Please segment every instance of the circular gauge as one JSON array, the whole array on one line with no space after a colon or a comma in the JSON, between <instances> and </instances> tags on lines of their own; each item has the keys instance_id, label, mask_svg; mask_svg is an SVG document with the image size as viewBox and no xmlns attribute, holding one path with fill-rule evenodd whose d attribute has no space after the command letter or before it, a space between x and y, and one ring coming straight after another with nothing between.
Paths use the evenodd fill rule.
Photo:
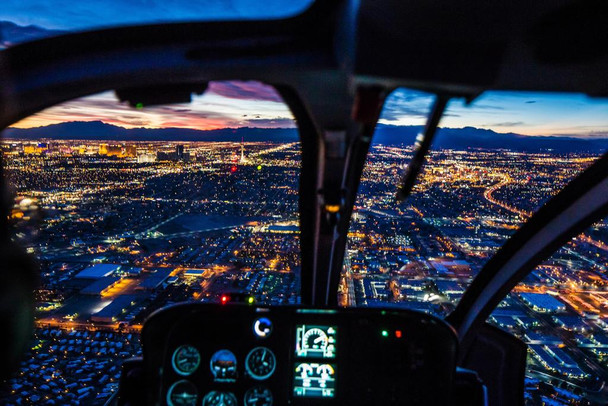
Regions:
<instances>
[{"instance_id":1,"label":"circular gauge","mask_svg":"<svg viewBox=\"0 0 608 406\"><path fill-rule=\"evenodd\" d=\"M268 318L264 317L257 319L254 323L253 330L257 337L263 338L267 337L271 334L272 330L272 323Z\"/></svg>"},{"instance_id":2,"label":"circular gauge","mask_svg":"<svg viewBox=\"0 0 608 406\"><path fill-rule=\"evenodd\" d=\"M235 356L230 350L223 349L214 353L210 361L210 368L216 382L232 382L236 380L237 376L237 361Z\"/></svg>"},{"instance_id":3,"label":"circular gauge","mask_svg":"<svg viewBox=\"0 0 608 406\"><path fill-rule=\"evenodd\" d=\"M273 402L273 397L271 391L267 388L262 386L258 386L249 389L244 396L244 406L272 406Z\"/></svg>"},{"instance_id":4,"label":"circular gauge","mask_svg":"<svg viewBox=\"0 0 608 406\"><path fill-rule=\"evenodd\" d=\"M303 348L306 350L325 350L328 344L329 339L326 333L322 330L318 328L311 328L310 330L306 331L303 337Z\"/></svg>"},{"instance_id":5,"label":"circular gauge","mask_svg":"<svg viewBox=\"0 0 608 406\"><path fill-rule=\"evenodd\" d=\"M197 399L198 393L195 385L187 380L180 380L172 385L168 390L166 399L169 406L193 406L197 404Z\"/></svg>"},{"instance_id":6,"label":"circular gauge","mask_svg":"<svg viewBox=\"0 0 608 406\"><path fill-rule=\"evenodd\" d=\"M257 347L250 351L246 358L245 362L247 371L252 378L258 380L262 380L266 379L272 375L276 366L276 359L274 353L269 349L265 347Z\"/></svg>"},{"instance_id":7,"label":"circular gauge","mask_svg":"<svg viewBox=\"0 0 608 406\"><path fill-rule=\"evenodd\" d=\"M237 400L234 394L230 392L212 391L204 397L202 405L205 406L237 406Z\"/></svg>"},{"instance_id":8,"label":"circular gauge","mask_svg":"<svg viewBox=\"0 0 608 406\"><path fill-rule=\"evenodd\" d=\"M199 351L195 347L188 345L182 345L175 350L172 357L172 364L174 371L178 374L183 376L187 376L195 372L198 367L200 363L201 357Z\"/></svg>"}]
</instances>

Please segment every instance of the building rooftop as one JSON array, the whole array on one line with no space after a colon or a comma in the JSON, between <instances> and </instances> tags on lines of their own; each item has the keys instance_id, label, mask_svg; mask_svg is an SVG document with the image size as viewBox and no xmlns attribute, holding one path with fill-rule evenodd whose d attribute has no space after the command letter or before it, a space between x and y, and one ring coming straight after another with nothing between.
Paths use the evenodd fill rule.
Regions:
<instances>
[{"instance_id":1,"label":"building rooftop","mask_svg":"<svg viewBox=\"0 0 608 406\"><path fill-rule=\"evenodd\" d=\"M564 328L570 330L578 330L583 331L589 329L589 327L582 319L577 316L565 315L556 315L558 316L553 316L553 320L559 325Z\"/></svg>"},{"instance_id":2,"label":"building rooftop","mask_svg":"<svg viewBox=\"0 0 608 406\"><path fill-rule=\"evenodd\" d=\"M86 268L75 276L77 278L88 278L95 279L105 277L110 275L121 268L121 266L116 264L96 264Z\"/></svg>"},{"instance_id":3,"label":"building rooftop","mask_svg":"<svg viewBox=\"0 0 608 406\"><path fill-rule=\"evenodd\" d=\"M299 231L299 226L295 225L271 225L267 228L269 232L276 233L298 233Z\"/></svg>"},{"instance_id":4,"label":"building rooftop","mask_svg":"<svg viewBox=\"0 0 608 406\"><path fill-rule=\"evenodd\" d=\"M543 311L551 311L553 312L565 309L565 305L550 294L542 293L520 293L520 297L528 304L534 308Z\"/></svg>"},{"instance_id":5,"label":"building rooftop","mask_svg":"<svg viewBox=\"0 0 608 406\"><path fill-rule=\"evenodd\" d=\"M79 292L83 294L96 295L101 295L104 290L110 287L120 280L121 278L113 276L108 276L97 279Z\"/></svg>"},{"instance_id":6,"label":"building rooftop","mask_svg":"<svg viewBox=\"0 0 608 406\"><path fill-rule=\"evenodd\" d=\"M202 276L203 274L206 270L204 269L199 269L193 268L191 269L186 269L183 271L183 275L192 277L193 276Z\"/></svg>"},{"instance_id":7,"label":"building rooftop","mask_svg":"<svg viewBox=\"0 0 608 406\"><path fill-rule=\"evenodd\" d=\"M92 319L102 321L109 320L122 314L124 309L128 308L131 304L131 303L136 301L136 295L122 295L116 297L112 302L96 313L92 315Z\"/></svg>"},{"instance_id":8,"label":"building rooftop","mask_svg":"<svg viewBox=\"0 0 608 406\"><path fill-rule=\"evenodd\" d=\"M149 273L146 272L147 276L139 283L138 288L143 289L155 289L165 281L169 276L173 270L172 268L161 268Z\"/></svg>"}]
</instances>

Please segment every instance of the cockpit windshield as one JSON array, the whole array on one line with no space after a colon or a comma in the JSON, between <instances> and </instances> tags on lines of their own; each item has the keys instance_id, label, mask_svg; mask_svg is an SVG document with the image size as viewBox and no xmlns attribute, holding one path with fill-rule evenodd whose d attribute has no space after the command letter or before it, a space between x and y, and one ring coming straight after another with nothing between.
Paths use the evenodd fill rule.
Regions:
<instances>
[{"instance_id":1,"label":"cockpit windshield","mask_svg":"<svg viewBox=\"0 0 608 406\"><path fill-rule=\"evenodd\" d=\"M36 327L34 340L20 373L8 383L15 391L0 395L3 403L24 399L36 404L43 396L60 404L77 400L100 405L116 390L121 361L139 353L139 335L144 319L155 310L177 302L224 303L230 301L272 305L298 304L300 300L300 253L298 197L300 166L299 134L291 113L274 88L255 82L212 82L203 96L196 96L190 104L128 107L109 92L63 103L20 121L4 132L2 146L4 169L15 199L10 215L14 238L40 261L41 283L36 293ZM46 372L35 378L29 372L41 366Z\"/></svg>"},{"instance_id":2,"label":"cockpit windshield","mask_svg":"<svg viewBox=\"0 0 608 406\"><path fill-rule=\"evenodd\" d=\"M424 167L410 197L401 205L394 200L397 188L434 97L400 88L389 97L375 134L361 182L350 229L342 282L340 304L352 306L397 307L413 309L444 317L453 311L466 289L488 260L527 219L570 181L608 150L608 103L578 95L499 92L487 93L469 107L456 100L449 105ZM595 227L580 236L537 270L497 310L492 320L531 344L538 345L537 352L529 356L529 376L537 382L528 386L528 396L540 396L538 382L550 382L552 378L584 387L597 389L594 380L606 377L606 365L601 348L577 353L581 369L577 374L562 374L558 359L549 366L538 361L549 336L557 334L561 345L575 331L587 342L593 337L605 337L603 323L588 322L585 318L605 314L602 292L608 284L606 268L608 232L602 222ZM534 307L548 301L560 311L552 317ZM563 323L564 319L570 323L567 327L547 328L546 324ZM585 326L586 331L574 330L573 326Z\"/></svg>"}]
</instances>

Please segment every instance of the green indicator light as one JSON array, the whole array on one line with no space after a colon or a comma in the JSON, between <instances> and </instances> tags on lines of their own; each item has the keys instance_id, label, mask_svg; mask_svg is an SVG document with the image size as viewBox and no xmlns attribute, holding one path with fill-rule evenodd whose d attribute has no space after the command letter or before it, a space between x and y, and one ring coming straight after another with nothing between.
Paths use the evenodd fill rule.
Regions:
<instances>
[{"instance_id":1,"label":"green indicator light","mask_svg":"<svg viewBox=\"0 0 608 406\"><path fill-rule=\"evenodd\" d=\"M258 165L257 168L257 170L261 170L262 169L262 165Z\"/></svg>"},{"instance_id":2,"label":"green indicator light","mask_svg":"<svg viewBox=\"0 0 608 406\"><path fill-rule=\"evenodd\" d=\"M383 337L388 337L389 333L387 330L382 330L381 334L382 334Z\"/></svg>"},{"instance_id":3,"label":"green indicator light","mask_svg":"<svg viewBox=\"0 0 608 406\"><path fill-rule=\"evenodd\" d=\"M137 108L135 109L143 109L144 106L143 103L139 102L140 103L137 103L135 107Z\"/></svg>"},{"instance_id":4,"label":"green indicator light","mask_svg":"<svg viewBox=\"0 0 608 406\"><path fill-rule=\"evenodd\" d=\"M255 300L254 297L251 296L247 298L249 299L247 300L249 304L253 304Z\"/></svg>"}]
</instances>

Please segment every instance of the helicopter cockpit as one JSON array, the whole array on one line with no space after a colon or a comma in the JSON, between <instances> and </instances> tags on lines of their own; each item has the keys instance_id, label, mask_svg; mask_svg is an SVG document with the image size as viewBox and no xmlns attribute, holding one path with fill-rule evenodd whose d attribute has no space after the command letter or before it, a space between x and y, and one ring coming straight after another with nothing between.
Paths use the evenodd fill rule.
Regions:
<instances>
[{"instance_id":1,"label":"helicopter cockpit","mask_svg":"<svg viewBox=\"0 0 608 406\"><path fill-rule=\"evenodd\" d=\"M601 404L607 393L608 301L608 226L600 222L608 215L608 158L605 139L608 56L605 1L526 2L344 1L317 1L278 17L145 24L70 32L8 46L0 52L0 127L3 132L2 256L4 265L0 321L10 333L0 350L4 356L3 379L21 366L21 376L44 376L44 382L30 385L12 380L5 401L82 403L227 406L316 405L500 405L553 404L569 397L580 404ZM486 98L517 91L526 110L539 104L529 92L545 92L552 107L560 94L576 93L589 125L572 136L538 131L533 142L515 132L524 122L507 119L504 106L494 110L497 132L488 130L481 113L476 129L457 120L471 109L492 109ZM51 384L60 372L115 384L108 393L80 383ZM36 232L22 227L42 205L50 213ZM416 122L390 114L392 100L399 100ZM49 356L21 362L24 350L45 347ZM125 358L120 369L105 361L87 361L91 354ZM101 119L82 113L95 103L107 109ZM45 239L35 247L24 242L29 231ZM526 373L526 358L547 368ZM140 339L140 353L130 354L125 347ZM51 370L60 357L64 369L47 373L34 370ZM540 388L542 395L524 395L530 385ZM44 183L49 170L62 181ZM480 201L504 215L488 215ZM36 313L36 341L29 345ZM459 205L466 208L452 215L446 211ZM568 107L549 111L568 114ZM252 100L263 103L250 110Z\"/></svg>"}]
</instances>

